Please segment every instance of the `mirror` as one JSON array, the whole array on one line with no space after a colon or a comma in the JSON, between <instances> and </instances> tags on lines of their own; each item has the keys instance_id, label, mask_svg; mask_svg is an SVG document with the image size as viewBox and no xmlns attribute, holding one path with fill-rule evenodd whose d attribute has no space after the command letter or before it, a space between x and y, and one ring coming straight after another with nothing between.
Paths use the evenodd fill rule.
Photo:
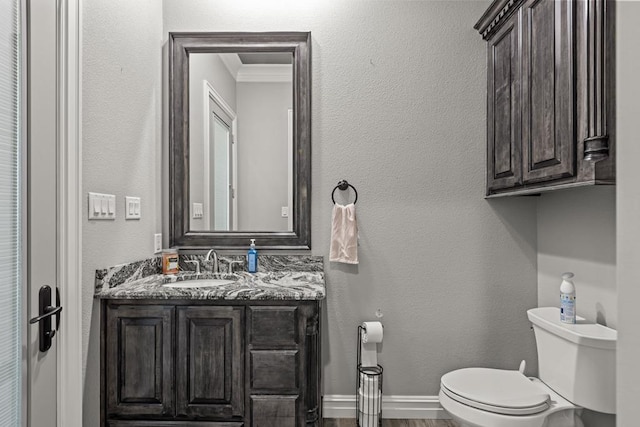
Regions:
<instances>
[{"instance_id":1,"label":"mirror","mask_svg":"<svg viewBox=\"0 0 640 427\"><path fill-rule=\"evenodd\" d=\"M292 200L293 156L293 55L289 53L253 53L194 53L189 56L189 138L190 162L189 167L190 231L250 231L254 230L293 231Z\"/></svg>"},{"instance_id":2,"label":"mirror","mask_svg":"<svg viewBox=\"0 0 640 427\"><path fill-rule=\"evenodd\" d=\"M310 33L170 33L169 88L170 114L169 165L170 245L188 248L210 247L223 248L247 247L250 238L256 238L259 248L280 249L310 249Z\"/></svg>"}]
</instances>

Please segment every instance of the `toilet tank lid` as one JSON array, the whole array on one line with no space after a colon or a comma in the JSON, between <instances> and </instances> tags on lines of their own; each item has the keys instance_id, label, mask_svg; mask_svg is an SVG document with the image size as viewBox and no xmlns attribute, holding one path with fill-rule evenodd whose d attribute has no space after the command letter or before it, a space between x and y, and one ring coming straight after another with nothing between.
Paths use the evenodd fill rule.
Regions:
<instances>
[{"instance_id":1,"label":"toilet tank lid","mask_svg":"<svg viewBox=\"0 0 640 427\"><path fill-rule=\"evenodd\" d=\"M567 324L560 321L560 310L556 307L540 307L527 310L528 318L534 325L546 330L551 333L576 344L586 346L604 349L615 349L617 340L617 331L608 327L588 321L581 317L576 317L576 324Z\"/></svg>"}]
</instances>

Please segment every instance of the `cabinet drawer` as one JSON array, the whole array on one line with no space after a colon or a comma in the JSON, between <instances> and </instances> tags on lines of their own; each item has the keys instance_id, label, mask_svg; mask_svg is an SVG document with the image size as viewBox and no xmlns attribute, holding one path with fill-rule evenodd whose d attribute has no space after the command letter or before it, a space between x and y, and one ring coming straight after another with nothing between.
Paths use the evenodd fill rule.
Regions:
<instances>
[{"instance_id":1,"label":"cabinet drawer","mask_svg":"<svg viewBox=\"0 0 640 427\"><path fill-rule=\"evenodd\" d=\"M287 391L293 391L297 390L299 386L298 370L298 351L293 350L289 351L271 350L252 350L250 354L250 385L252 389Z\"/></svg>"},{"instance_id":2,"label":"cabinet drawer","mask_svg":"<svg viewBox=\"0 0 640 427\"><path fill-rule=\"evenodd\" d=\"M198 421L133 421L112 420L108 421L108 427L244 427L244 422L218 422L204 421L206 422Z\"/></svg>"},{"instance_id":3,"label":"cabinet drawer","mask_svg":"<svg viewBox=\"0 0 640 427\"><path fill-rule=\"evenodd\" d=\"M297 328L298 324L298 308L293 306L260 307L254 306L249 308L249 337L251 345L265 345L296 346L299 342L299 336Z\"/></svg>"},{"instance_id":4,"label":"cabinet drawer","mask_svg":"<svg viewBox=\"0 0 640 427\"><path fill-rule=\"evenodd\" d=\"M281 396L271 395L269 396L251 396L251 423L252 427L295 427L304 425L304 416L296 417L298 410L298 404L299 400L298 396ZM295 421L298 417L298 422Z\"/></svg>"}]
</instances>

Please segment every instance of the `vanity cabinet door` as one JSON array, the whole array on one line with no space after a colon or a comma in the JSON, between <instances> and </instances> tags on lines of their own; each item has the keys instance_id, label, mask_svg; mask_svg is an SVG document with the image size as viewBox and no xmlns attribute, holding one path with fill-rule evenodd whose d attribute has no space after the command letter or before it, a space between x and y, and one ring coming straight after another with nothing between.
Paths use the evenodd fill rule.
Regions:
<instances>
[{"instance_id":1,"label":"vanity cabinet door","mask_svg":"<svg viewBox=\"0 0 640 427\"><path fill-rule=\"evenodd\" d=\"M574 90L574 1L528 0L522 8L523 70L523 155L524 159L523 177L525 184L567 178L575 175Z\"/></svg>"},{"instance_id":2,"label":"vanity cabinet door","mask_svg":"<svg viewBox=\"0 0 640 427\"><path fill-rule=\"evenodd\" d=\"M505 24L488 42L488 97L487 104L488 112L487 135L488 144L487 163L487 188L489 193L494 190L516 187L522 183L522 164L521 91L521 51L520 40L521 14L517 12Z\"/></svg>"},{"instance_id":3,"label":"vanity cabinet door","mask_svg":"<svg viewBox=\"0 0 640 427\"><path fill-rule=\"evenodd\" d=\"M192 418L206 418L219 417L223 418L244 417L244 352L243 327L244 307L238 306L188 306L177 308L177 377L177 415Z\"/></svg>"},{"instance_id":4,"label":"vanity cabinet door","mask_svg":"<svg viewBox=\"0 0 640 427\"><path fill-rule=\"evenodd\" d=\"M172 353L173 349L174 306L107 305L106 314L106 354L104 366L106 373L106 409L107 417L174 417L175 405L173 384L174 372Z\"/></svg>"}]
</instances>

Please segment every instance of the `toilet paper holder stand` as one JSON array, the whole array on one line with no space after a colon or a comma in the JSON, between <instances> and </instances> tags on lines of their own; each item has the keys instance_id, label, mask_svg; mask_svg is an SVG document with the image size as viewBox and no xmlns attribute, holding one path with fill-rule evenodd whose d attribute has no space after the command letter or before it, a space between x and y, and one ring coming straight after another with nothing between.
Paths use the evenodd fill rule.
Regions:
<instances>
[{"instance_id":1,"label":"toilet paper holder stand","mask_svg":"<svg viewBox=\"0 0 640 427\"><path fill-rule=\"evenodd\" d=\"M382 397L383 369L381 365L371 366L362 366L362 353L361 355L363 330L362 326L358 326L357 367L356 392L356 421L358 427L380 427L382 424Z\"/></svg>"}]
</instances>

